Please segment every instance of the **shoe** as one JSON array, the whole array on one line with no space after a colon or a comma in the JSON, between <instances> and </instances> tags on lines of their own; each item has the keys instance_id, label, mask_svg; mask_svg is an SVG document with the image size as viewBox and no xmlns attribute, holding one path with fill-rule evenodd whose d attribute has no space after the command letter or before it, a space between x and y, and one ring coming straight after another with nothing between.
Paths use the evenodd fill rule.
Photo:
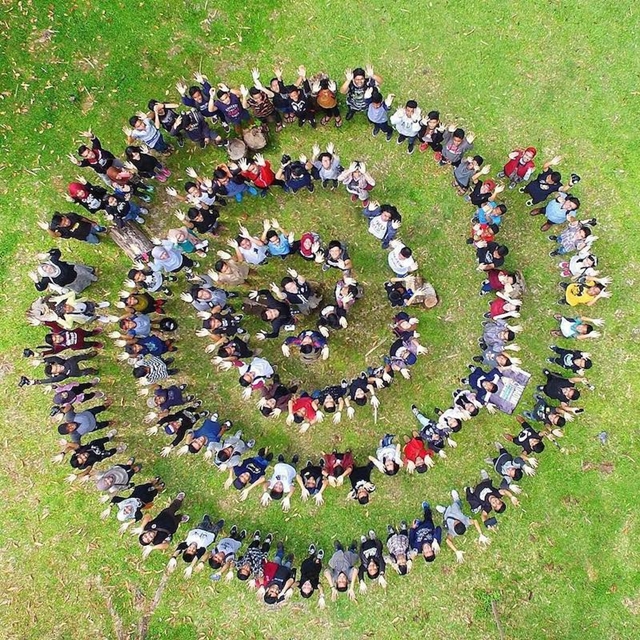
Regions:
<instances>
[{"instance_id":1,"label":"shoe","mask_svg":"<svg viewBox=\"0 0 640 640\"><path fill-rule=\"evenodd\" d=\"M354 117L355 113L353 110L349 109L348 110L345 116L345 119L348 121L352 119Z\"/></svg>"},{"instance_id":2,"label":"shoe","mask_svg":"<svg viewBox=\"0 0 640 640\"><path fill-rule=\"evenodd\" d=\"M497 178L504 178L506 174L505 175L504 171L500 171L497 175Z\"/></svg>"},{"instance_id":3,"label":"shoe","mask_svg":"<svg viewBox=\"0 0 640 640\"><path fill-rule=\"evenodd\" d=\"M276 547L278 551L284 551L284 543L281 541L280 541L277 543L277 547Z\"/></svg>"},{"instance_id":4,"label":"shoe","mask_svg":"<svg viewBox=\"0 0 640 640\"><path fill-rule=\"evenodd\" d=\"M339 551L343 550L343 548L342 544L339 540L335 540L334 543L334 549L335 551Z\"/></svg>"},{"instance_id":5,"label":"shoe","mask_svg":"<svg viewBox=\"0 0 640 640\"><path fill-rule=\"evenodd\" d=\"M374 530L369 530L368 532L368 536L370 540L375 540L376 538L376 534Z\"/></svg>"},{"instance_id":6,"label":"shoe","mask_svg":"<svg viewBox=\"0 0 640 640\"><path fill-rule=\"evenodd\" d=\"M246 529L242 529L239 534L239 536L240 540L244 540L246 537L247 533Z\"/></svg>"},{"instance_id":7,"label":"shoe","mask_svg":"<svg viewBox=\"0 0 640 640\"><path fill-rule=\"evenodd\" d=\"M237 533L238 532L237 527L236 525L233 525L230 530L229 534L233 539Z\"/></svg>"},{"instance_id":8,"label":"shoe","mask_svg":"<svg viewBox=\"0 0 640 640\"><path fill-rule=\"evenodd\" d=\"M519 193L520 193L524 194L525 192L525 187L523 186L518 189Z\"/></svg>"},{"instance_id":9,"label":"shoe","mask_svg":"<svg viewBox=\"0 0 640 640\"><path fill-rule=\"evenodd\" d=\"M283 454L279 454L277 459L279 463L284 463L285 459Z\"/></svg>"},{"instance_id":10,"label":"shoe","mask_svg":"<svg viewBox=\"0 0 640 640\"><path fill-rule=\"evenodd\" d=\"M294 554L292 552L285 557L285 561L288 561L289 563L293 563L294 558Z\"/></svg>"},{"instance_id":11,"label":"shoe","mask_svg":"<svg viewBox=\"0 0 640 640\"><path fill-rule=\"evenodd\" d=\"M392 525L388 525L387 527L387 531L388 535L392 535L396 533L395 529Z\"/></svg>"},{"instance_id":12,"label":"shoe","mask_svg":"<svg viewBox=\"0 0 640 640\"><path fill-rule=\"evenodd\" d=\"M308 554L309 556L313 556L316 555L316 548L315 544L311 544L308 549Z\"/></svg>"},{"instance_id":13,"label":"shoe","mask_svg":"<svg viewBox=\"0 0 640 640\"><path fill-rule=\"evenodd\" d=\"M184 146L184 139L180 137L181 138L177 138L177 143L180 148L183 148Z\"/></svg>"},{"instance_id":14,"label":"shoe","mask_svg":"<svg viewBox=\"0 0 640 640\"><path fill-rule=\"evenodd\" d=\"M402 520L400 523L400 530L402 531L406 531L408 528L408 524L406 520Z\"/></svg>"},{"instance_id":15,"label":"shoe","mask_svg":"<svg viewBox=\"0 0 640 640\"><path fill-rule=\"evenodd\" d=\"M393 131L391 131L386 134L386 141L389 142L390 142L393 136Z\"/></svg>"},{"instance_id":16,"label":"shoe","mask_svg":"<svg viewBox=\"0 0 640 640\"><path fill-rule=\"evenodd\" d=\"M30 380L25 376L21 376L18 385L20 387L22 387L30 384Z\"/></svg>"},{"instance_id":17,"label":"shoe","mask_svg":"<svg viewBox=\"0 0 640 640\"><path fill-rule=\"evenodd\" d=\"M190 516L187 514L183 514L180 521L181 523L185 523L189 521L190 520Z\"/></svg>"},{"instance_id":18,"label":"shoe","mask_svg":"<svg viewBox=\"0 0 640 640\"><path fill-rule=\"evenodd\" d=\"M534 206L534 204L533 200L530 199L525 202L526 206L530 207Z\"/></svg>"},{"instance_id":19,"label":"shoe","mask_svg":"<svg viewBox=\"0 0 640 640\"><path fill-rule=\"evenodd\" d=\"M352 540L350 546L349 545L349 550L354 552L357 551L357 542L354 538L354 540Z\"/></svg>"},{"instance_id":20,"label":"shoe","mask_svg":"<svg viewBox=\"0 0 640 640\"><path fill-rule=\"evenodd\" d=\"M408 147L407 151L408 155L412 155L413 154L415 149L415 145L412 143L413 144L409 144Z\"/></svg>"},{"instance_id":21,"label":"shoe","mask_svg":"<svg viewBox=\"0 0 640 640\"><path fill-rule=\"evenodd\" d=\"M454 502L460 500L460 497L458 492L455 489L451 491L451 496Z\"/></svg>"},{"instance_id":22,"label":"shoe","mask_svg":"<svg viewBox=\"0 0 640 640\"><path fill-rule=\"evenodd\" d=\"M253 541L260 540L261 536L261 534L260 530L256 530L253 535Z\"/></svg>"},{"instance_id":23,"label":"shoe","mask_svg":"<svg viewBox=\"0 0 640 640\"><path fill-rule=\"evenodd\" d=\"M273 535L272 533L268 533L264 541L266 543L270 545L272 543L273 539Z\"/></svg>"},{"instance_id":24,"label":"shoe","mask_svg":"<svg viewBox=\"0 0 640 640\"><path fill-rule=\"evenodd\" d=\"M25 348L23 351L23 357L27 358L35 355L35 352L32 350L28 348Z\"/></svg>"},{"instance_id":25,"label":"shoe","mask_svg":"<svg viewBox=\"0 0 640 640\"><path fill-rule=\"evenodd\" d=\"M555 235L549 235L548 238L551 241L557 241L558 239L559 238Z\"/></svg>"},{"instance_id":26,"label":"shoe","mask_svg":"<svg viewBox=\"0 0 640 640\"><path fill-rule=\"evenodd\" d=\"M322 560L324 557L324 551L325 550L321 549L317 551L316 556L317 559Z\"/></svg>"},{"instance_id":27,"label":"shoe","mask_svg":"<svg viewBox=\"0 0 640 640\"><path fill-rule=\"evenodd\" d=\"M421 143L419 147L419 151L421 152L425 152L428 148L429 147L429 143Z\"/></svg>"},{"instance_id":28,"label":"shoe","mask_svg":"<svg viewBox=\"0 0 640 640\"><path fill-rule=\"evenodd\" d=\"M139 224L145 224L145 219L139 216L135 218L135 222Z\"/></svg>"},{"instance_id":29,"label":"shoe","mask_svg":"<svg viewBox=\"0 0 640 640\"><path fill-rule=\"evenodd\" d=\"M416 415L420 412L419 411L416 405L414 404L411 405L411 410L414 415Z\"/></svg>"},{"instance_id":30,"label":"shoe","mask_svg":"<svg viewBox=\"0 0 640 640\"><path fill-rule=\"evenodd\" d=\"M434 155L434 159L436 162L440 162L442 159L442 153L440 152L435 152Z\"/></svg>"},{"instance_id":31,"label":"shoe","mask_svg":"<svg viewBox=\"0 0 640 640\"><path fill-rule=\"evenodd\" d=\"M361 538L361 543L367 542L365 541L367 540L366 536L362 535Z\"/></svg>"},{"instance_id":32,"label":"shoe","mask_svg":"<svg viewBox=\"0 0 640 640\"><path fill-rule=\"evenodd\" d=\"M292 457L291 462L292 466L295 466L299 461L299 456L300 455L296 454Z\"/></svg>"},{"instance_id":33,"label":"shoe","mask_svg":"<svg viewBox=\"0 0 640 640\"><path fill-rule=\"evenodd\" d=\"M378 129L374 128L372 132L372 136L375 137L379 135L380 131L380 129Z\"/></svg>"},{"instance_id":34,"label":"shoe","mask_svg":"<svg viewBox=\"0 0 640 640\"><path fill-rule=\"evenodd\" d=\"M428 501L423 501L421 507L422 505L422 509L425 510L430 508L430 503L429 505Z\"/></svg>"},{"instance_id":35,"label":"shoe","mask_svg":"<svg viewBox=\"0 0 640 640\"><path fill-rule=\"evenodd\" d=\"M436 505L436 507L435 508L438 513L444 514L446 510L446 509L444 506L440 505Z\"/></svg>"},{"instance_id":36,"label":"shoe","mask_svg":"<svg viewBox=\"0 0 640 640\"><path fill-rule=\"evenodd\" d=\"M517 183L513 182L510 182L507 188L511 190L514 189Z\"/></svg>"},{"instance_id":37,"label":"shoe","mask_svg":"<svg viewBox=\"0 0 640 640\"><path fill-rule=\"evenodd\" d=\"M176 495L176 499L179 500L184 500L186 496L185 492L180 492Z\"/></svg>"},{"instance_id":38,"label":"shoe","mask_svg":"<svg viewBox=\"0 0 640 640\"><path fill-rule=\"evenodd\" d=\"M315 120L311 120L310 122L310 126L314 129L318 128L317 127L317 124Z\"/></svg>"},{"instance_id":39,"label":"shoe","mask_svg":"<svg viewBox=\"0 0 640 640\"><path fill-rule=\"evenodd\" d=\"M483 359L481 356L474 356L473 359L473 361L478 363L482 363Z\"/></svg>"}]
</instances>

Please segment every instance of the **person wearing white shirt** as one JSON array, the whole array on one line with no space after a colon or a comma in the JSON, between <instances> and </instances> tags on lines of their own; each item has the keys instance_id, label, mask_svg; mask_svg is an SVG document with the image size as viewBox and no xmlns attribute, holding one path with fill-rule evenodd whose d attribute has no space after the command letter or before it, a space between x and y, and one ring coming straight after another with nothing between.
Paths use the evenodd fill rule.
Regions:
<instances>
[{"instance_id":1,"label":"person wearing white shirt","mask_svg":"<svg viewBox=\"0 0 640 640\"><path fill-rule=\"evenodd\" d=\"M403 278L418 269L418 265L413 257L411 249L398 240L392 240L389 244L391 250L388 256L388 265L397 277Z\"/></svg>"}]
</instances>

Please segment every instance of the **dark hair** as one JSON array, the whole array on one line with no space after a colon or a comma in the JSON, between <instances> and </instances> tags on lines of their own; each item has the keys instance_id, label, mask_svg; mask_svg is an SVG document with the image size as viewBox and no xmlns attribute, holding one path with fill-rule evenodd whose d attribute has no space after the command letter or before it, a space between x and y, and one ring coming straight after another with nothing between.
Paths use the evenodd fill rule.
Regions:
<instances>
[{"instance_id":1,"label":"dark hair","mask_svg":"<svg viewBox=\"0 0 640 640\"><path fill-rule=\"evenodd\" d=\"M334 159L333 158L333 155L327 152L323 152L319 154L318 159L319 160L321 161L322 159L327 158L330 160Z\"/></svg>"},{"instance_id":2,"label":"dark hair","mask_svg":"<svg viewBox=\"0 0 640 640\"><path fill-rule=\"evenodd\" d=\"M473 160L480 166L484 163L484 159L481 155L477 155L473 157Z\"/></svg>"},{"instance_id":3,"label":"dark hair","mask_svg":"<svg viewBox=\"0 0 640 640\"><path fill-rule=\"evenodd\" d=\"M465 524L459 521L457 521L453 527L454 531L457 535L462 535L466 532L466 528Z\"/></svg>"},{"instance_id":4,"label":"dark hair","mask_svg":"<svg viewBox=\"0 0 640 640\"><path fill-rule=\"evenodd\" d=\"M366 404L367 400L367 398L365 394L364 396L356 398L353 398L353 401L359 406L363 406Z\"/></svg>"},{"instance_id":5,"label":"dark hair","mask_svg":"<svg viewBox=\"0 0 640 640\"><path fill-rule=\"evenodd\" d=\"M427 116L427 119L430 120L439 120L440 116L439 111L430 111Z\"/></svg>"},{"instance_id":6,"label":"dark hair","mask_svg":"<svg viewBox=\"0 0 640 640\"><path fill-rule=\"evenodd\" d=\"M405 108L411 108L416 109L418 106L417 101L413 100L408 100L406 103Z\"/></svg>"},{"instance_id":7,"label":"dark hair","mask_svg":"<svg viewBox=\"0 0 640 640\"><path fill-rule=\"evenodd\" d=\"M550 174L551 181L555 184L557 184L561 182L561 176L560 172L554 171Z\"/></svg>"},{"instance_id":8,"label":"dark hair","mask_svg":"<svg viewBox=\"0 0 640 640\"><path fill-rule=\"evenodd\" d=\"M44 338L45 342L49 345L52 346L53 342L53 334L47 334Z\"/></svg>"},{"instance_id":9,"label":"dark hair","mask_svg":"<svg viewBox=\"0 0 640 640\"><path fill-rule=\"evenodd\" d=\"M452 432L456 433L462 430L462 424L461 420L457 419L455 419L455 426L451 427Z\"/></svg>"},{"instance_id":10,"label":"dark hair","mask_svg":"<svg viewBox=\"0 0 640 640\"><path fill-rule=\"evenodd\" d=\"M586 328L586 334L588 334L592 332L594 330L592 325L588 325L587 323Z\"/></svg>"},{"instance_id":11,"label":"dark hair","mask_svg":"<svg viewBox=\"0 0 640 640\"><path fill-rule=\"evenodd\" d=\"M209 559L209 564L212 569L217 569L221 567L222 563L217 560L214 559L211 555Z\"/></svg>"},{"instance_id":12,"label":"dark hair","mask_svg":"<svg viewBox=\"0 0 640 640\"><path fill-rule=\"evenodd\" d=\"M573 400L577 400L580 398L580 394L581 395L579 390L575 388L573 388L573 394L571 399Z\"/></svg>"},{"instance_id":13,"label":"dark hair","mask_svg":"<svg viewBox=\"0 0 640 640\"><path fill-rule=\"evenodd\" d=\"M369 493L367 492L368 493L362 495L358 497L358 500L359 504L364 505L369 503Z\"/></svg>"},{"instance_id":14,"label":"dark hair","mask_svg":"<svg viewBox=\"0 0 640 640\"><path fill-rule=\"evenodd\" d=\"M80 145L78 148L78 154L81 155L85 152L91 150L85 145Z\"/></svg>"},{"instance_id":15,"label":"dark hair","mask_svg":"<svg viewBox=\"0 0 640 640\"><path fill-rule=\"evenodd\" d=\"M129 122L129 123L131 126L135 126L135 125L140 119L139 117L134 115L135 116L130 117Z\"/></svg>"},{"instance_id":16,"label":"dark hair","mask_svg":"<svg viewBox=\"0 0 640 640\"><path fill-rule=\"evenodd\" d=\"M44 370L45 375L49 377L52 373L52 370L53 364L50 363L45 365Z\"/></svg>"},{"instance_id":17,"label":"dark hair","mask_svg":"<svg viewBox=\"0 0 640 640\"><path fill-rule=\"evenodd\" d=\"M195 553L187 552L189 551L185 550L182 555L183 560L187 563L191 563L195 556Z\"/></svg>"},{"instance_id":18,"label":"dark hair","mask_svg":"<svg viewBox=\"0 0 640 640\"><path fill-rule=\"evenodd\" d=\"M394 461L392 470L387 470L385 467L385 474L390 476L394 476L398 473L399 469L400 468L398 463Z\"/></svg>"},{"instance_id":19,"label":"dark hair","mask_svg":"<svg viewBox=\"0 0 640 640\"><path fill-rule=\"evenodd\" d=\"M275 230L271 229L267 232L266 237L266 238L268 241L272 238L277 238L279 237L277 232Z\"/></svg>"},{"instance_id":20,"label":"dark hair","mask_svg":"<svg viewBox=\"0 0 640 640\"><path fill-rule=\"evenodd\" d=\"M303 416L296 414L294 414L294 421L297 425L298 424L302 423L304 419Z\"/></svg>"},{"instance_id":21,"label":"dark hair","mask_svg":"<svg viewBox=\"0 0 640 640\"><path fill-rule=\"evenodd\" d=\"M453 137L456 138L463 138L465 137L465 133L464 129L460 128L456 128L454 132L453 133Z\"/></svg>"},{"instance_id":22,"label":"dark hair","mask_svg":"<svg viewBox=\"0 0 640 640\"><path fill-rule=\"evenodd\" d=\"M193 220L201 213L199 209L194 207L190 207L187 212L187 216L189 220Z\"/></svg>"},{"instance_id":23,"label":"dark hair","mask_svg":"<svg viewBox=\"0 0 640 640\"><path fill-rule=\"evenodd\" d=\"M400 575L406 575L407 573L407 565L405 564L403 565L398 565L398 571Z\"/></svg>"},{"instance_id":24,"label":"dark hair","mask_svg":"<svg viewBox=\"0 0 640 640\"><path fill-rule=\"evenodd\" d=\"M337 477L341 476L344 471L343 465L337 464L333 466L333 477Z\"/></svg>"},{"instance_id":25,"label":"dark hair","mask_svg":"<svg viewBox=\"0 0 640 640\"><path fill-rule=\"evenodd\" d=\"M214 266L215 271L219 273L223 271L222 270L225 264L223 260L217 260Z\"/></svg>"},{"instance_id":26,"label":"dark hair","mask_svg":"<svg viewBox=\"0 0 640 640\"><path fill-rule=\"evenodd\" d=\"M502 501L500 506L494 509L495 512L498 513L502 513L505 511L506 507L506 503L503 501Z\"/></svg>"},{"instance_id":27,"label":"dark hair","mask_svg":"<svg viewBox=\"0 0 640 640\"><path fill-rule=\"evenodd\" d=\"M55 230L61 223L63 215L56 211L52 217L49 227L51 230Z\"/></svg>"},{"instance_id":28,"label":"dark hair","mask_svg":"<svg viewBox=\"0 0 640 640\"><path fill-rule=\"evenodd\" d=\"M491 382L487 383L490 385L490 389L486 389L488 390L492 393L494 393L498 388L496 384Z\"/></svg>"},{"instance_id":29,"label":"dark hair","mask_svg":"<svg viewBox=\"0 0 640 640\"><path fill-rule=\"evenodd\" d=\"M260 412L261 412L263 416L268 417L273 413L273 409L267 406L264 406L260 408Z\"/></svg>"},{"instance_id":30,"label":"dark hair","mask_svg":"<svg viewBox=\"0 0 640 640\"><path fill-rule=\"evenodd\" d=\"M310 598L313 594L315 590L315 589L312 588L312 591L308 592L309 593L302 591L302 589L300 586L300 595L304 598Z\"/></svg>"},{"instance_id":31,"label":"dark hair","mask_svg":"<svg viewBox=\"0 0 640 640\"><path fill-rule=\"evenodd\" d=\"M239 580L244 581L248 580L249 576L250 575L245 574L240 572L240 569L238 569L237 573L236 571L236 576Z\"/></svg>"},{"instance_id":32,"label":"dark hair","mask_svg":"<svg viewBox=\"0 0 640 640\"><path fill-rule=\"evenodd\" d=\"M343 247L340 241L336 240L331 240L327 246L327 252L328 252L333 248L338 248L343 249Z\"/></svg>"},{"instance_id":33,"label":"dark hair","mask_svg":"<svg viewBox=\"0 0 640 640\"><path fill-rule=\"evenodd\" d=\"M219 179L221 179L227 177L227 173L224 170L220 169L215 169L213 173L214 178Z\"/></svg>"},{"instance_id":34,"label":"dark hair","mask_svg":"<svg viewBox=\"0 0 640 640\"><path fill-rule=\"evenodd\" d=\"M544 450L545 446L544 442L540 441L531 447L532 451L535 453L542 453Z\"/></svg>"},{"instance_id":35,"label":"dark hair","mask_svg":"<svg viewBox=\"0 0 640 640\"><path fill-rule=\"evenodd\" d=\"M343 586L339 586L337 583L335 586L338 592L343 592L347 591L349 587L349 583L347 581L347 584Z\"/></svg>"},{"instance_id":36,"label":"dark hair","mask_svg":"<svg viewBox=\"0 0 640 640\"><path fill-rule=\"evenodd\" d=\"M496 207L496 210L503 214L507 213L507 207L505 204L501 204Z\"/></svg>"},{"instance_id":37,"label":"dark hair","mask_svg":"<svg viewBox=\"0 0 640 640\"><path fill-rule=\"evenodd\" d=\"M353 75L354 77L359 76L366 76L365 70L362 68L358 67L353 69Z\"/></svg>"},{"instance_id":38,"label":"dark hair","mask_svg":"<svg viewBox=\"0 0 640 640\"><path fill-rule=\"evenodd\" d=\"M196 187L197 189L197 185L195 182L191 181L187 181L184 185L184 189L185 191L189 191L191 188Z\"/></svg>"},{"instance_id":39,"label":"dark hair","mask_svg":"<svg viewBox=\"0 0 640 640\"><path fill-rule=\"evenodd\" d=\"M300 346L300 352L303 354L309 354L313 352L313 346L308 344Z\"/></svg>"},{"instance_id":40,"label":"dark hair","mask_svg":"<svg viewBox=\"0 0 640 640\"><path fill-rule=\"evenodd\" d=\"M515 339L515 333L511 330L507 330L507 341L511 341Z\"/></svg>"},{"instance_id":41,"label":"dark hair","mask_svg":"<svg viewBox=\"0 0 640 640\"><path fill-rule=\"evenodd\" d=\"M580 201L577 197L570 195L568 197L567 195L566 201L571 202L576 205L576 211L580 206Z\"/></svg>"},{"instance_id":42,"label":"dark hair","mask_svg":"<svg viewBox=\"0 0 640 640\"><path fill-rule=\"evenodd\" d=\"M230 457L229 453L224 449L222 449L218 452L217 456L218 460L222 462L226 462Z\"/></svg>"},{"instance_id":43,"label":"dark hair","mask_svg":"<svg viewBox=\"0 0 640 640\"><path fill-rule=\"evenodd\" d=\"M159 102L159 101L152 99L148 102L147 108L151 111L154 111L155 106L160 103Z\"/></svg>"},{"instance_id":44,"label":"dark hair","mask_svg":"<svg viewBox=\"0 0 640 640\"><path fill-rule=\"evenodd\" d=\"M142 378L147 375L148 372L146 367L144 366L138 366L133 369L133 374L134 378L138 379Z\"/></svg>"},{"instance_id":45,"label":"dark hair","mask_svg":"<svg viewBox=\"0 0 640 640\"><path fill-rule=\"evenodd\" d=\"M592 363L591 359L587 358L584 358L585 362L583 369L589 369L592 367Z\"/></svg>"},{"instance_id":46,"label":"dark hair","mask_svg":"<svg viewBox=\"0 0 640 640\"><path fill-rule=\"evenodd\" d=\"M136 355L137 351L136 352L135 347L138 345L135 343L131 344L129 344L125 346L125 352L130 355Z\"/></svg>"},{"instance_id":47,"label":"dark hair","mask_svg":"<svg viewBox=\"0 0 640 640\"><path fill-rule=\"evenodd\" d=\"M269 493L270 497L274 500L278 500L282 499L283 495L283 491L281 490L278 491L274 489L271 489Z\"/></svg>"},{"instance_id":48,"label":"dark hair","mask_svg":"<svg viewBox=\"0 0 640 640\"><path fill-rule=\"evenodd\" d=\"M126 155L129 160L133 160L133 154L136 153L142 153L141 149L139 147L131 145L126 147L125 152Z\"/></svg>"},{"instance_id":49,"label":"dark hair","mask_svg":"<svg viewBox=\"0 0 640 640\"><path fill-rule=\"evenodd\" d=\"M408 247L404 246L399 252L402 257L407 258L411 257L412 253L412 250Z\"/></svg>"},{"instance_id":50,"label":"dark hair","mask_svg":"<svg viewBox=\"0 0 640 640\"><path fill-rule=\"evenodd\" d=\"M499 255L499 256L504 257L508 255L509 251L508 247L505 245L499 245L496 250Z\"/></svg>"},{"instance_id":51,"label":"dark hair","mask_svg":"<svg viewBox=\"0 0 640 640\"><path fill-rule=\"evenodd\" d=\"M69 433L69 430L68 423L64 422L66 423L61 423L58 427L58 433L61 435L65 435Z\"/></svg>"},{"instance_id":52,"label":"dark hair","mask_svg":"<svg viewBox=\"0 0 640 640\"><path fill-rule=\"evenodd\" d=\"M196 85L192 85L188 90L189 97L193 97L198 92L202 93L202 88Z\"/></svg>"},{"instance_id":53,"label":"dark hair","mask_svg":"<svg viewBox=\"0 0 640 640\"><path fill-rule=\"evenodd\" d=\"M523 476L523 472L521 469L517 468L514 470L514 474L513 479L517 481L521 480Z\"/></svg>"},{"instance_id":54,"label":"dark hair","mask_svg":"<svg viewBox=\"0 0 640 640\"><path fill-rule=\"evenodd\" d=\"M261 93L262 93L261 90L254 86L249 89L249 93L251 96L255 96Z\"/></svg>"},{"instance_id":55,"label":"dark hair","mask_svg":"<svg viewBox=\"0 0 640 640\"><path fill-rule=\"evenodd\" d=\"M242 376L239 378L239 382L240 386L244 387L248 387L251 383L251 382L247 380Z\"/></svg>"},{"instance_id":56,"label":"dark hair","mask_svg":"<svg viewBox=\"0 0 640 640\"><path fill-rule=\"evenodd\" d=\"M383 100L383 96L379 91L375 90L374 90L372 94L370 99L372 103L378 104L382 102Z\"/></svg>"},{"instance_id":57,"label":"dark hair","mask_svg":"<svg viewBox=\"0 0 640 640\"><path fill-rule=\"evenodd\" d=\"M495 236L499 231L500 230L499 225L495 224L490 224L488 228L492 231Z\"/></svg>"}]
</instances>

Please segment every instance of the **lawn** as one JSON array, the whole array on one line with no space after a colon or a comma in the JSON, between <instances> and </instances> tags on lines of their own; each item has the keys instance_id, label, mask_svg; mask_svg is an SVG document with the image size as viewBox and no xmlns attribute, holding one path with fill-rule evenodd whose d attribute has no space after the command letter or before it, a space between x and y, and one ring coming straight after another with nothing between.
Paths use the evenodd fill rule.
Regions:
<instances>
[{"instance_id":1,"label":"lawn","mask_svg":"<svg viewBox=\"0 0 640 640\"><path fill-rule=\"evenodd\" d=\"M166 559L155 553L143 564L135 538L118 536L115 518L101 523L101 505L91 487L64 483L69 467L49 462L57 447L56 422L49 419L50 399L39 387L17 389L20 374L33 374L21 351L41 341L43 332L26 324L23 313L37 295L26 273L36 265L35 254L55 245L35 224L57 210L71 210L62 193L78 171L65 157L79 145L78 132L92 127L107 148L120 152L126 144L120 127L152 97L176 99L175 82L197 70L232 86L251 82L250 69L257 65L267 80L274 65L282 65L291 82L298 65L327 70L340 82L343 69L371 62L398 104L409 98L476 133L475 149L497 170L507 153L517 146L537 146L540 160L562 154L562 173L579 172L583 217L598 217L596 250L603 273L613 277L613 298L599 302L594 314L607 320L600 340L587 343L595 364L590 376L597 389L583 395L584 414L566 428L565 453L548 445L535 478L523 480L522 508L507 508L487 550L480 550L470 534L461 543L466 562L460 566L445 547L434 566L419 561L406 579L391 574L386 592L374 587L354 604L343 598L325 610L296 597L278 611L265 611L243 585L210 582L208 570L185 582L180 570L171 576L149 625L148 638L396 638L440 632L463 638L631 639L640 636L640 593L636 472L640 434L633 415L639 390L638 241L634 186L639 178L633 128L639 117L638 8L627 2L464 3L453 1L402 6L378 0L365 3L195 2L2 2L0 64L0 301L0 375L6 400L0 408L3 431L0 494L5 509L0 530L0 638L115 638L113 610L130 636L161 580ZM430 153L407 156L406 149L373 137L361 116L339 129L288 126L265 153L276 164L281 154L310 154L312 144L333 141L343 162L363 158L377 181L375 199L396 204L404 218L400 236L414 247L424 276L435 285L442 303L432 312L419 312L421 340L430 350L412 370L412 381L401 380L382 393L377 425L367 408L336 427L328 420L305 434L261 417L253 405L242 400L233 375L216 372L194 331L198 323L191 309L175 295L168 308L179 321L177 367L205 404L275 450L312 456L335 447L351 447L360 459L372 453L382 433L407 434L415 425L409 406L445 407L474 354L487 299L478 295L480 280L466 239L472 210L452 191L449 174L435 166ZM323 508L294 499L290 513L260 507L256 494L243 504L221 487L225 479L201 458L160 458L163 437L145 435L145 401L135 395L132 379L110 344L100 358L102 382L115 401L111 413L123 437L144 467L141 478L162 475L170 490L156 502L164 507L177 490L187 491L185 509L194 519L207 512L248 528L275 532L300 561L313 540L330 553L334 538L349 540L374 527L382 537L386 524L419 516L420 501L444 502L450 490L475 482L496 439L517 427L512 417L484 413L455 437L460 445L425 476L376 477L378 488L367 509L345 501L346 490L328 490ZM348 330L332 337L330 360L308 372L281 356L277 344L263 345L265 355L279 364L282 379L302 378L308 388L354 374L380 360L391 340L387 326L392 316L381 286L387 276L384 255L344 192L287 196L280 193L227 206L222 218L232 232L240 221L258 232L263 218L277 216L283 227L346 239L365 292ZM557 260L547 257L551 246L517 192L505 192L509 209L500 238L512 248L506 266L523 270L528 287L521 319L522 367L535 375L520 408L527 408L547 357L559 294ZM60 242L64 255L97 266L101 280L89 290L93 298L115 302L129 263L111 241L94 246ZM208 172L225 157L221 151L184 149L170 158L171 185L179 187L189 165ZM158 189L148 227L157 235L176 225L176 203ZM283 264L272 262L259 276L264 285L284 275ZM334 277L297 261L300 270L331 288Z\"/></svg>"}]
</instances>

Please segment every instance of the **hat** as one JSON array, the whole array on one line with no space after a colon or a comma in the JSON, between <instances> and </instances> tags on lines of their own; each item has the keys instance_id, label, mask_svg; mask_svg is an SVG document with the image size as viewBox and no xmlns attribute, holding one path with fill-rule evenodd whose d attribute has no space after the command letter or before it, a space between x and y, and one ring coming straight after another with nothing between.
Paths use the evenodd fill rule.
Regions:
<instances>
[{"instance_id":1,"label":"hat","mask_svg":"<svg viewBox=\"0 0 640 640\"><path fill-rule=\"evenodd\" d=\"M246 485L241 481L239 477L236 477L234 481L233 480L233 485L237 490L241 490L245 488Z\"/></svg>"},{"instance_id":2,"label":"hat","mask_svg":"<svg viewBox=\"0 0 640 640\"><path fill-rule=\"evenodd\" d=\"M525 152L527 152L531 154L531 155L535 157L537 153L537 149L534 147L527 147L525 150Z\"/></svg>"},{"instance_id":3,"label":"hat","mask_svg":"<svg viewBox=\"0 0 640 640\"><path fill-rule=\"evenodd\" d=\"M496 182L492 179L489 179L484 182L484 186L488 187L492 192L494 190L496 186Z\"/></svg>"},{"instance_id":4,"label":"hat","mask_svg":"<svg viewBox=\"0 0 640 640\"><path fill-rule=\"evenodd\" d=\"M334 108L337 104L337 100L335 94L328 89L321 89L318 94L316 99L319 106L323 108L329 109Z\"/></svg>"}]
</instances>

